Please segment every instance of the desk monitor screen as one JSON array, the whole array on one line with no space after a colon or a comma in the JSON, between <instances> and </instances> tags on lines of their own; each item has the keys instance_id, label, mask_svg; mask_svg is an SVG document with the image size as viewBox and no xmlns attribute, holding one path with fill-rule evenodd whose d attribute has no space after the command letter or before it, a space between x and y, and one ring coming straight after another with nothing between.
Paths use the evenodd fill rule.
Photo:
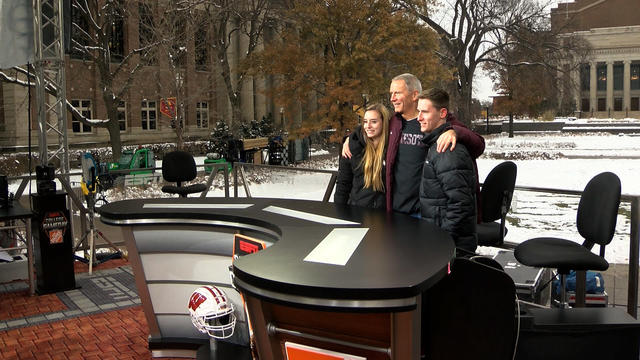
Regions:
<instances>
[{"instance_id":1,"label":"desk monitor screen","mask_svg":"<svg viewBox=\"0 0 640 360\"><path fill-rule=\"evenodd\" d=\"M235 234L233 244L233 257L234 259L238 257L257 252L266 248L266 244L264 241L250 237L240 234Z\"/></svg>"},{"instance_id":2,"label":"desk monitor screen","mask_svg":"<svg viewBox=\"0 0 640 360\"><path fill-rule=\"evenodd\" d=\"M286 355L288 360L366 360L365 357L358 356L337 352L323 349L286 341L285 346Z\"/></svg>"}]
</instances>

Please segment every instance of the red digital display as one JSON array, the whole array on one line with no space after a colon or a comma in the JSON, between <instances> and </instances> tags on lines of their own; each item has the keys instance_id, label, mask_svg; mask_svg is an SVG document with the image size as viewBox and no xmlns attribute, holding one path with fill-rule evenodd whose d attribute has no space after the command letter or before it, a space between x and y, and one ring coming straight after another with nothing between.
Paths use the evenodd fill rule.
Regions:
<instances>
[{"instance_id":1,"label":"red digital display","mask_svg":"<svg viewBox=\"0 0 640 360\"><path fill-rule=\"evenodd\" d=\"M234 239L234 246L233 253L234 257L241 256L257 252L267 247L264 241L253 238L243 235L239 234L235 234Z\"/></svg>"}]
</instances>

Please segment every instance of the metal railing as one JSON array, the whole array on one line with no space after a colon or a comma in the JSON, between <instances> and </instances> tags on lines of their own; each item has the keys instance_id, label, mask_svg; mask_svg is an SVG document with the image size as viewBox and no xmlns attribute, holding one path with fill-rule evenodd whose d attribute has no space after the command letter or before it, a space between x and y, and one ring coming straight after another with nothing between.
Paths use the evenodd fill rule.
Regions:
<instances>
[{"instance_id":1,"label":"metal railing","mask_svg":"<svg viewBox=\"0 0 640 360\"><path fill-rule=\"evenodd\" d=\"M621 202L631 203L631 213L629 239L630 244L629 250L627 312L637 319L638 299L638 285L640 257L640 196L624 194L621 197ZM233 163L234 192L233 196L238 198L238 187L241 183L247 197L252 198L246 173L245 168L267 169L294 172L322 173L331 175L324 194L322 201L328 202L335 186L338 172L334 170L313 169L296 167L267 165L244 163ZM211 168L211 172L207 177L207 190L201 193L200 197L206 197L208 192L218 174L222 174L224 181L224 189L225 197L230 197L229 171L227 171L227 163L210 164L198 165L197 168ZM86 216L89 210L85 207L83 202L76 194L72 187L62 177L59 180L77 209L81 212L81 229L86 229ZM516 186L515 190L545 193L580 196L582 192L580 191L538 187ZM19 199L31 177L27 176L10 177L9 180L22 180L14 198ZM505 247L510 248L516 247L516 243L505 241ZM117 171L124 173L142 170L145 169L133 169ZM74 176L81 175L81 171L69 175ZM160 168L153 168L154 172Z\"/></svg>"}]
</instances>

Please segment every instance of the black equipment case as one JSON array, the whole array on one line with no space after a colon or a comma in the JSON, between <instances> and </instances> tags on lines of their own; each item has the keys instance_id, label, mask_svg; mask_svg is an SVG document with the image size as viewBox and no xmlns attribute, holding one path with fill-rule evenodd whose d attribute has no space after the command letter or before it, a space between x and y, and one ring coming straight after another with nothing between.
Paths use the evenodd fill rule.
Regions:
<instances>
[{"instance_id":1,"label":"black equipment case","mask_svg":"<svg viewBox=\"0 0 640 360\"><path fill-rule=\"evenodd\" d=\"M544 305L548 304L551 293L551 287L549 283L551 276L551 272L549 269L526 266L520 263L515 259L513 251L501 250L493 257L503 268L506 273L513 279L516 287L516 293L519 299L525 301Z\"/></svg>"}]
</instances>

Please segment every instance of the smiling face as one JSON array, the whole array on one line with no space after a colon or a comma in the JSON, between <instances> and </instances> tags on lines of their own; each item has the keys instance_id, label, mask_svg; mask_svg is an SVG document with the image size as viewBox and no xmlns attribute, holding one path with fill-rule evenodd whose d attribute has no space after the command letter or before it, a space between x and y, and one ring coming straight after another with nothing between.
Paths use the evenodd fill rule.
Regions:
<instances>
[{"instance_id":1,"label":"smiling face","mask_svg":"<svg viewBox=\"0 0 640 360\"><path fill-rule=\"evenodd\" d=\"M363 122L363 129L367 137L372 140L377 140L381 136L383 129L383 122L381 114L375 110L369 110L365 112Z\"/></svg>"},{"instance_id":2,"label":"smiling face","mask_svg":"<svg viewBox=\"0 0 640 360\"><path fill-rule=\"evenodd\" d=\"M395 112L400 113L407 119L411 119L415 117L416 111L416 104L418 95L418 91L410 92L404 80L395 80L391 82L390 89L390 100L394 108Z\"/></svg>"},{"instance_id":3,"label":"smiling face","mask_svg":"<svg viewBox=\"0 0 640 360\"><path fill-rule=\"evenodd\" d=\"M438 109L437 107L433 105L432 101L428 99L419 99L418 104L418 119L420 126L422 132L430 132L434 130L446 122L447 108L442 108Z\"/></svg>"}]
</instances>

